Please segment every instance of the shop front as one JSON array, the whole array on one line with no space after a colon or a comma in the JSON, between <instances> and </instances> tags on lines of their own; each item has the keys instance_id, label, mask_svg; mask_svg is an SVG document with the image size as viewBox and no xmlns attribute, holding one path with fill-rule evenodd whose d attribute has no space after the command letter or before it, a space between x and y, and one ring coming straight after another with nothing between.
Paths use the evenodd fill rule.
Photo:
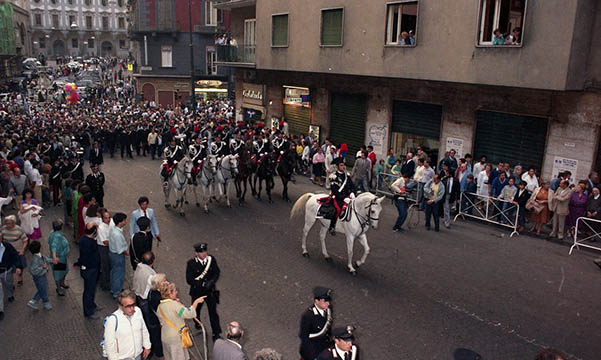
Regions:
<instances>
[{"instance_id":1,"label":"shop front","mask_svg":"<svg viewBox=\"0 0 601 360\"><path fill-rule=\"evenodd\" d=\"M196 81L195 86L195 94L197 100L216 100L227 99L228 95L228 85L227 81L218 80L212 79L201 79Z\"/></svg>"},{"instance_id":2,"label":"shop front","mask_svg":"<svg viewBox=\"0 0 601 360\"><path fill-rule=\"evenodd\" d=\"M253 122L264 121L266 113L265 102L266 95L265 85L249 83L242 83L242 99L240 112L244 120Z\"/></svg>"},{"instance_id":3,"label":"shop front","mask_svg":"<svg viewBox=\"0 0 601 360\"><path fill-rule=\"evenodd\" d=\"M288 129L290 134L297 135L301 134L305 135L308 133L311 122L311 116L310 93L309 89L304 87L284 86L285 97L283 103L283 112L285 121L288 123Z\"/></svg>"},{"instance_id":4,"label":"shop front","mask_svg":"<svg viewBox=\"0 0 601 360\"><path fill-rule=\"evenodd\" d=\"M396 155L404 155L410 151L415 152L419 146L428 156L432 167L437 167L440 145L441 124L442 116L442 105L415 102L394 100L393 104L391 134L391 146Z\"/></svg>"}]
</instances>

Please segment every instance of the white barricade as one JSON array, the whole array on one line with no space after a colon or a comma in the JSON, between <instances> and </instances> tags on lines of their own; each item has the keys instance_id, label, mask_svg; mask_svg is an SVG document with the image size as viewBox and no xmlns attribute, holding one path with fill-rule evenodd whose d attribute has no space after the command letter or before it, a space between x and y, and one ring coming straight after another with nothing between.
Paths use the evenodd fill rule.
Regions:
<instances>
[{"instance_id":1,"label":"white barricade","mask_svg":"<svg viewBox=\"0 0 601 360\"><path fill-rule=\"evenodd\" d=\"M510 228L513 230L510 236L519 235L518 229L519 210L519 206L510 201L496 198L489 196L472 193L467 193L463 192L460 197L459 211L453 220L456 221L458 217L469 217Z\"/></svg>"},{"instance_id":2,"label":"white barricade","mask_svg":"<svg viewBox=\"0 0 601 360\"><path fill-rule=\"evenodd\" d=\"M601 240L601 220L594 219L585 217L579 217L576 222L576 225L574 231L574 240L573 244L570 249L569 254L570 256L574 248L585 247L601 251L601 248L583 243L586 241L590 241L596 238L596 239ZM579 234L581 234L585 237L579 239Z\"/></svg>"}]
</instances>

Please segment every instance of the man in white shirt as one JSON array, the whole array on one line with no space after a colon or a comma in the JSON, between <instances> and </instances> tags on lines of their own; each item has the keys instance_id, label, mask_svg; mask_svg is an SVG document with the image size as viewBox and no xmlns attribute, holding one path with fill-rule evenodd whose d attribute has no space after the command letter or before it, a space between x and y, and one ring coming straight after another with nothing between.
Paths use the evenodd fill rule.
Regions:
<instances>
[{"instance_id":1,"label":"man in white shirt","mask_svg":"<svg viewBox=\"0 0 601 360\"><path fill-rule=\"evenodd\" d=\"M34 160L32 164L32 168L30 171L28 176L30 180L30 182L33 187L34 197L38 200L39 204L42 204L42 186L43 182L39 171L40 163Z\"/></svg>"},{"instance_id":2,"label":"man in white shirt","mask_svg":"<svg viewBox=\"0 0 601 360\"><path fill-rule=\"evenodd\" d=\"M135 306L135 295L133 291L129 290L123 290L117 298L119 306L117 310L107 317L104 326L104 349L109 360L117 360L132 359L139 360L146 359L150 353L151 345L148 331L143 318L141 310Z\"/></svg>"},{"instance_id":3,"label":"man in white shirt","mask_svg":"<svg viewBox=\"0 0 601 360\"><path fill-rule=\"evenodd\" d=\"M535 169L532 167L528 169L528 172L522 175L522 181L526 182L526 189L530 192L532 192L539 186L537 176L536 178Z\"/></svg>"},{"instance_id":4,"label":"man in white shirt","mask_svg":"<svg viewBox=\"0 0 601 360\"><path fill-rule=\"evenodd\" d=\"M476 163L473 168L472 174L473 174L475 179L477 179L480 172L484 170L486 165L487 158L486 156L482 156L479 163Z\"/></svg>"},{"instance_id":5,"label":"man in white shirt","mask_svg":"<svg viewBox=\"0 0 601 360\"><path fill-rule=\"evenodd\" d=\"M146 321L150 315L150 308L147 301L150 290L152 276L156 274L156 272L153 268L155 257L152 252L148 251L141 256L141 261L137 266L133 276L133 290L136 296L136 303L140 308Z\"/></svg>"},{"instance_id":6,"label":"man in white shirt","mask_svg":"<svg viewBox=\"0 0 601 360\"><path fill-rule=\"evenodd\" d=\"M110 271L109 248L109 237L110 227L114 225L111 217L109 211L104 211L101 215L103 220L98 224L97 233L97 245L100 256L101 262L100 286L102 290L110 290Z\"/></svg>"}]
</instances>

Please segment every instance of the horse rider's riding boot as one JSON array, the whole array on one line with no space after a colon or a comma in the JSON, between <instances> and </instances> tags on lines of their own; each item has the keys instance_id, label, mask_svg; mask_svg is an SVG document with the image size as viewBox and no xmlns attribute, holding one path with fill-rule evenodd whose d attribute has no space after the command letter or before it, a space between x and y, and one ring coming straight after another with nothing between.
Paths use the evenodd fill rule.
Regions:
<instances>
[{"instance_id":1,"label":"horse rider's riding boot","mask_svg":"<svg viewBox=\"0 0 601 360\"><path fill-rule=\"evenodd\" d=\"M337 220L338 220L338 216L335 216L334 219L331 220L330 226L328 230L331 236L336 236L336 229L335 231Z\"/></svg>"}]
</instances>

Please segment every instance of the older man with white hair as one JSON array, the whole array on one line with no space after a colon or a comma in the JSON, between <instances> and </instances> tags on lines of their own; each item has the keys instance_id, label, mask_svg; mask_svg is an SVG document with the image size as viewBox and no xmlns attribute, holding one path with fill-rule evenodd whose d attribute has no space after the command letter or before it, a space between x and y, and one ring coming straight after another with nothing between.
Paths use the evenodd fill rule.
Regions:
<instances>
[{"instance_id":1,"label":"older man with white hair","mask_svg":"<svg viewBox=\"0 0 601 360\"><path fill-rule=\"evenodd\" d=\"M10 243L18 253L19 256L20 268L25 269L27 265L25 255L25 251L28 245L28 238L25 232L17 223L17 219L15 215L10 215L5 218L4 225L0 229L0 234L5 242ZM17 273L17 285L23 285L23 278L22 273Z\"/></svg>"}]
</instances>

